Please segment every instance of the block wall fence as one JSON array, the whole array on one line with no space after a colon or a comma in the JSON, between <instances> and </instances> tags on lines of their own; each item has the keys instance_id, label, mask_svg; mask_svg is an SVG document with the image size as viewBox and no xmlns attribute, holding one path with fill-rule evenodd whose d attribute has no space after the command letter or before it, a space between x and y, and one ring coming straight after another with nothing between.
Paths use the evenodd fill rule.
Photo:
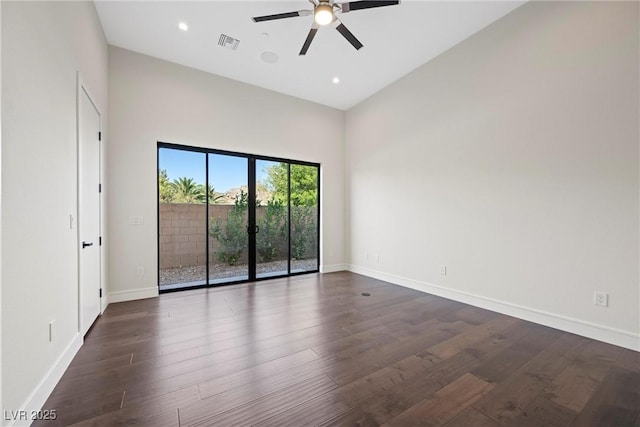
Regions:
<instances>
[{"instance_id":1,"label":"block wall fence","mask_svg":"<svg viewBox=\"0 0 640 427\"><path fill-rule=\"evenodd\" d=\"M210 263L218 263L217 252L221 244L214 238L207 239L206 205L202 204L188 204L162 203L159 207L160 259L160 270L175 268L195 266L206 264L206 247L208 239ZM225 222L233 205L214 205L209 205L209 224L217 218ZM259 206L256 210L256 217L258 221L265 216L265 207ZM287 241L283 241L279 253L286 254Z\"/></svg>"}]
</instances>

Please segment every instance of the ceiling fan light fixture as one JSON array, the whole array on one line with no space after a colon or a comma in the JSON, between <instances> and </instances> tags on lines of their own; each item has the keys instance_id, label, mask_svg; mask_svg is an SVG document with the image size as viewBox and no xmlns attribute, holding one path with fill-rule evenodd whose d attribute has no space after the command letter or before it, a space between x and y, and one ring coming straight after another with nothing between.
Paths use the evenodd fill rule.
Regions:
<instances>
[{"instance_id":1,"label":"ceiling fan light fixture","mask_svg":"<svg viewBox=\"0 0 640 427\"><path fill-rule=\"evenodd\" d=\"M327 2L321 2L315 7L314 16L315 22L319 25L323 26L330 24L333 20L334 16L333 15L333 7Z\"/></svg>"}]
</instances>

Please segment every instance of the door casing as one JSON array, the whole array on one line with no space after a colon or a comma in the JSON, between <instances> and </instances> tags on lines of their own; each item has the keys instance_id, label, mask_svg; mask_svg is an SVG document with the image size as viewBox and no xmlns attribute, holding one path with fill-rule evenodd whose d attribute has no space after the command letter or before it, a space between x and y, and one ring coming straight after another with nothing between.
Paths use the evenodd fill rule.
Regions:
<instances>
[{"instance_id":1,"label":"door casing","mask_svg":"<svg viewBox=\"0 0 640 427\"><path fill-rule=\"evenodd\" d=\"M101 194L101 145L101 114L86 87L78 74L77 103L77 171L78 192L77 223L78 260L78 329L81 335L85 335L102 310L102 243L101 230L102 224L101 211L102 207ZM83 242L92 245L83 247Z\"/></svg>"}]
</instances>

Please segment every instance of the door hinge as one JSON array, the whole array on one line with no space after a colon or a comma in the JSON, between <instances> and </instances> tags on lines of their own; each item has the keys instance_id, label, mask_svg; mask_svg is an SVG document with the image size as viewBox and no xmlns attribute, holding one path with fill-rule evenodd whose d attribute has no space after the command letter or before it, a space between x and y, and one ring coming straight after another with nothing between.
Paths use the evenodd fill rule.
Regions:
<instances>
[{"instance_id":1,"label":"door hinge","mask_svg":"<svg viewBox=\"0 0 640 427\"><path fill-rule=\"evenodd\" d=\"M99 245L102 246L102 238L100 235L99 240Z\"/></svg>"},{"instance_id":2,"label":"door hinge","mask_svg":"<svg viewBox=\"0 0 640 427\"><path fill-rule=\"evenodd\" d=\"M99 187L99 193L103 192L102 191L102 186L100 182Z\"/></svg>"},{"instance_id":3,"label":"door hinge","mask_svg":"<svg viewBox=\"0 0 640 427\"><path fill-rule=\"evenodd\" d=\"M99 138L99 141L101 141L101 131L99 131L99 136L98 134Z\"/></svg>"},{"instance_id":4,"label":"door hinge","mask_svg":"<svg viewBox=\"0 0 640 427\"><path fill-rule=\"evenodd\" d=\"M100 288L99 291L99 297L102 298L102 288Z\"/></svg>"}]
</instances>

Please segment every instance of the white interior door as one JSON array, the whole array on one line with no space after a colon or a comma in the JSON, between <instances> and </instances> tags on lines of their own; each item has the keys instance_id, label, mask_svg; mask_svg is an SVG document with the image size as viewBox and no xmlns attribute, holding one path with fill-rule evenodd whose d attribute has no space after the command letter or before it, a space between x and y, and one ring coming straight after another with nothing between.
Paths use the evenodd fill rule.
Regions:
<instances>
[{"instance_id":1,"label":"white interior door","mask_svg":"<svg viewBox=\"0 0 640 427\"><path fill-rule=\"evenodd\" d=\"M80 309L80 328L82 335L86 333L100 313L101 300L101 286L100 195L100 114L91 99L82 86L80 85L78 105L78 125L79 139L78 143L79 157L79 206L78 231L79 239L79 273L80 287L79 291Z\"/></svg>"}]
</instances>

